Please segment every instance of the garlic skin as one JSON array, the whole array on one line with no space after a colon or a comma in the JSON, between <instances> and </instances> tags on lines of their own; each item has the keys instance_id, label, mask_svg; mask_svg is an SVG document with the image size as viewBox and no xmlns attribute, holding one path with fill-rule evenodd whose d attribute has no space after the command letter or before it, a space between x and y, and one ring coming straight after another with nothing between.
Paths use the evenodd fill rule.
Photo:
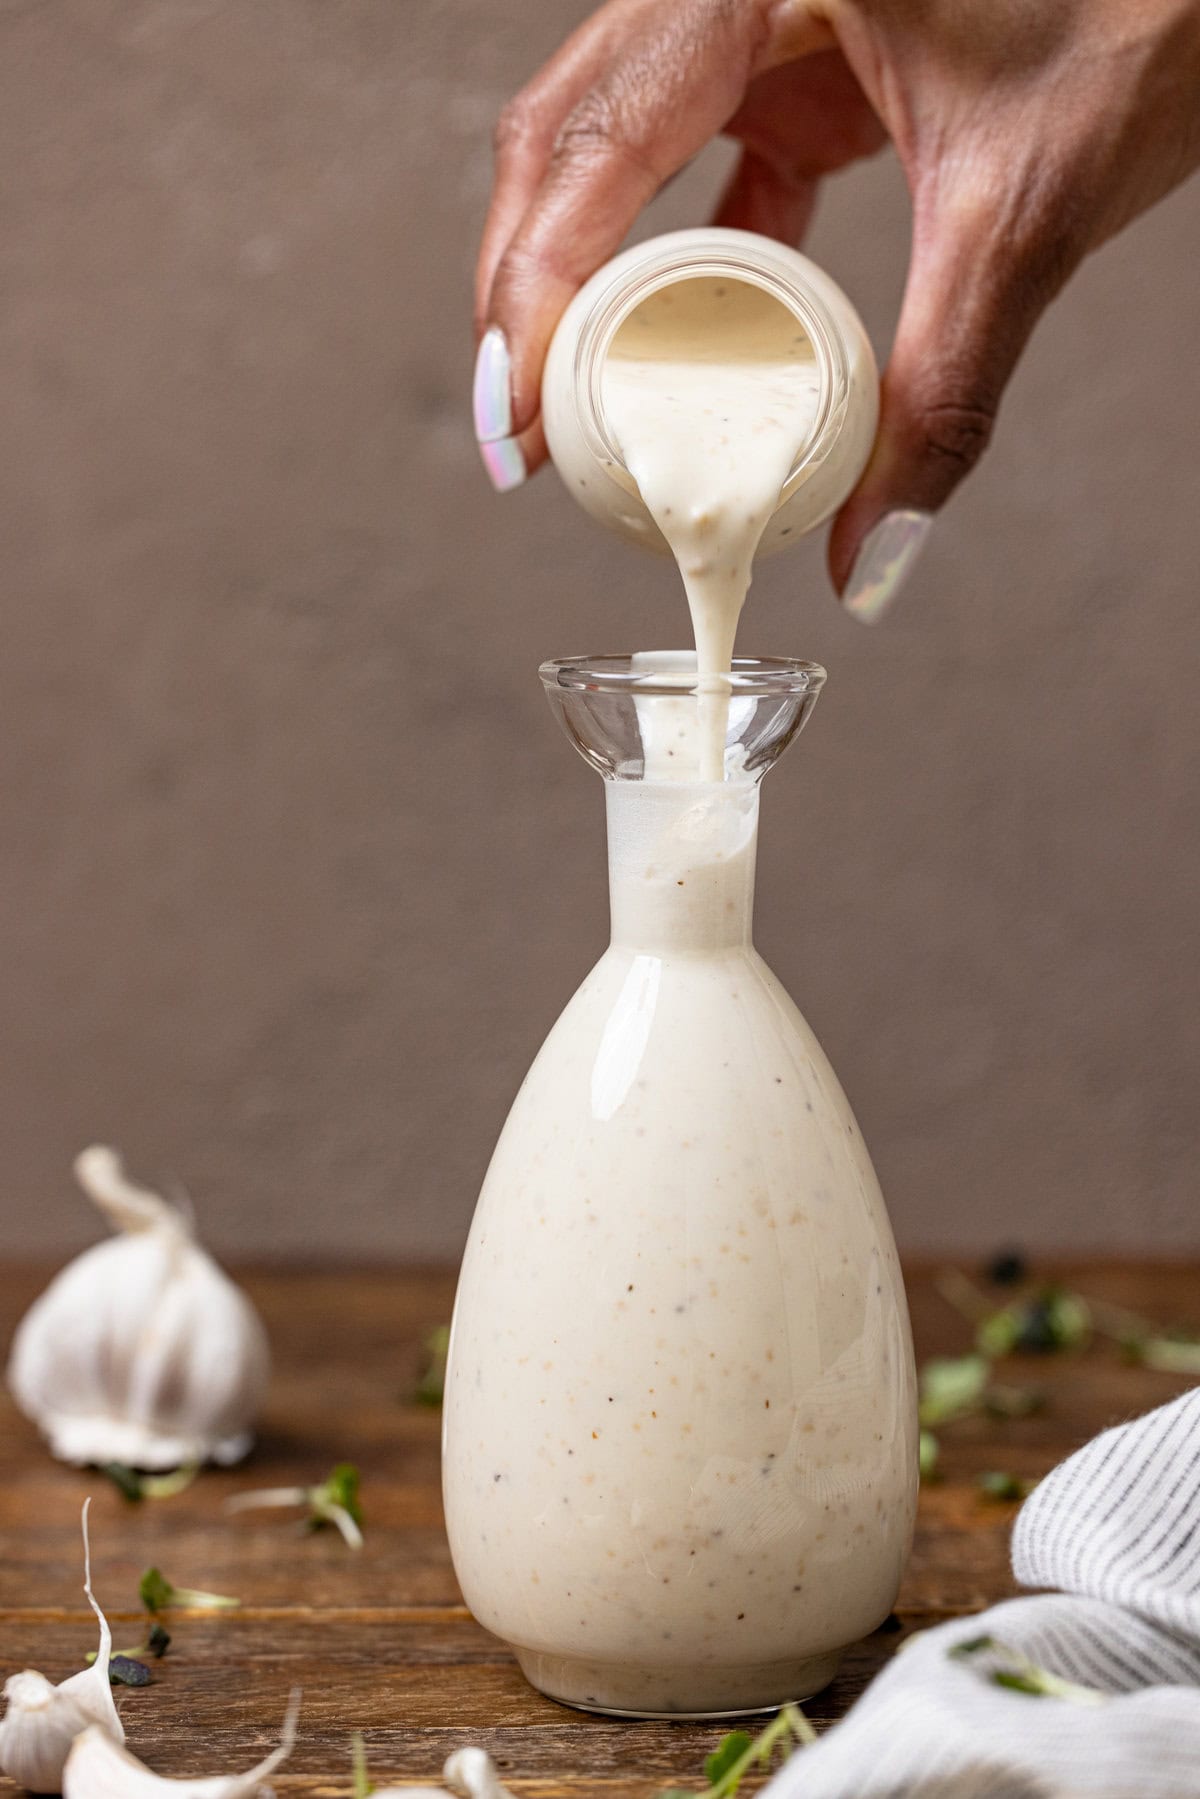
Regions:
<instances>
[{"instance_id":1,"label":"garlic skin","mask_svg":"<svg viewBox=\"0 0 1200 1799\"><path fill-rule=\"evenodd\" d=\"M451 1791L462 1799L514 1799L509 1790L501 1784L495 1763L487 1752L477 1747L466 1747L453 1752L444 1765L443 1777Z\"/></svg>"},{"instance_id":2,"label":"garlic skin","mask_svg":"<svg viewBox=\"0 0 1200 1799\"><path fill-rule=\"evenodd\" d=\"M157 1775L97 1727L88 1728L76 1740L66 1760L61 1791L64 1799L273 1799L273 1792L261 1783L287 1758L295 1744L298 1695L293 1693L278 1747L252 1769L241 1775L205 1777L198 1779L174 1779Z\"/></svg>"},{"instance_id":3,"label":"garlic skin","mask_svg":"<svg viewBox=\"0 0 1200 1799\"><path fill-rule=\"evenodd\" d=\"M18 1784L37 1794L62 1792L63 1770L74 1740L88 1729L115 1745L124 1742L124 1730L117 1713L109 1679L112 1632L92 1593L87 1521L90 1499L84 1502L82 1518L85 1561L84 1591L101 1627L96 1662L57 1686L37 1671L28 1670L10 1677L3 1688L8 1707L0 1724L0 1769Z\"/></svg>"},{"instance_id":4,"label":"garlic skin","mask_svg":"<svg viewBox=\"0 0 1200 1799\"><path fill-rule=\"evenodd\" d=\"M85 1150L75 1162L76 1179L119 1235L82 1253L58 1274L17 1327L8 1367L8 1384L18 1406L43 1432L55 1457L77 1464L116 1462L151 1472L209 1460L228 1465L246 1455L270 1370L265 1331L249 1300L194 1240L190 1222L179 1209L127 1179L116 1151L98 1146Z\"/></svg>"}]
</instances>

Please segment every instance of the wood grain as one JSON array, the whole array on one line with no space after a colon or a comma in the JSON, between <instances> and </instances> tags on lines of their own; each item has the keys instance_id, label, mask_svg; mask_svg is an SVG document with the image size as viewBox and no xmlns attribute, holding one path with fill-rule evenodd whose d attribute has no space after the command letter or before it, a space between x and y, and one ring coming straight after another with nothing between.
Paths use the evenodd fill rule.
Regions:
<instances>
[{"instance_id":1,"label":"wood grain","mask_svg":"<svg viewBox=\"0 0 1200 1799\"><path fill-rule=\"evenodd\" d=\"M96 1633L80 1589L79 1509L91 1491L94 1584L121 1648L140 1640L139 1575L154 1562L173 1580L239 1595L238 1613L172 1615L172 1646L149 1687L121 1696L131 1748L163 1774L229 1772L251 1763L273 1745L291 1688L304 1690L300 1743L274 1784L282 1799L329 1799L350 1794L349 1732L364 1731L375 1781L435 1779L450 1748L471 1740L489 1748L520 1795L649 1795L665 1783L697 1784L703 1758L721 1733L708 1726L609 1722L564 1710L529 1689L506 1651L470 1619L455 1583L440 1520L438 1414L410 1402L425 1331L448 1316L454 1278L441 1270L247 1273L274 1343L275 1377L258 1449L240 1470L208 1473L173 1500L129 1505L103 1477L54 1464L5 1396L0 1396L0 1677L30 1665L59 1680L79 1666ZM904 1634L1011 1593L1006 1548L1014 1507L987 1502L974 1486L977 1473L995 1466L1035 1478L1104 1426L1172 1397L1188 1382L1126 1365L1099 1346L1080 1356L1011 1358L1005 1377L1046 1391L1045 1411L1019 1420L966 1419L942 1432L942 1480L923 1490L917 1535L899 1606ZM356 1557L332 1531L306 1535L283 1513L225 1517L222 1498L248 1486L312 1483L340 1458L361 1468L368 1543ZM1200 1312L1200 1269L1175 1266L1092 1265L1050 1270L1083 1290L1170 1323ZM929 1269L912 1269L910 1295L919 1357L968 1348L969 1329L937 1293ZM881 1632L852 1651L834 1685L806 1708L819 1729L841 1716L903 1636ZM45 1282L46 1270L0 1270L1 1340Z\"/></svg>"}]
</instances>

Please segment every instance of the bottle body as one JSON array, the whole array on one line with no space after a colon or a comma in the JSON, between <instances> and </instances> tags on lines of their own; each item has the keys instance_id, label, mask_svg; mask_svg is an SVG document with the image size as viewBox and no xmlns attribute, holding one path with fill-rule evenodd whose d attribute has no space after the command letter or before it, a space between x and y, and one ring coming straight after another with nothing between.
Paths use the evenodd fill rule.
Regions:
<instances>
[{"instance_id":1,"label":"bottle body","mask_svg":"<svg viewBox=\"0 0 1200 1799\"><path fill-rule=\"evenodd\" d=\"M513 1646L530 1681L553 1697L588 1709L641 1715L694 1716L758 1710L813 1693L832 1678L841 1649L878 1625L893 1605L914 1522L917 1463L915 1378L902 1279L878 1184L849 1105L811 1030L750 942L758 785L647 781L608 784L613 941L554 1027L516 1099L484 1184L459 1281L445 1398L444 1487L452 1556L467 1601L479 1621Z\"/></svg>"},{"instance_id":2,"label":"bottle body","mask_svg":"<svg viewBox=\"0 0 1200 1799\"><path fill-rule=\"evenodd\" d=\"M760 287L786 307L810 342L821 387L808 440L800 444L776 509L758 545L760 556L784 548L829 517L852 491L870 455L878 419L878 376L871 346L855 309L831 277L800 253L753 233L709 227L671 233L623 251L588 281L564 313L550 346L542 386L542 416L552 459L574 499L602 523L629 540L666 553L667 546L626 467L604 403L604 361L621 326L649 295L679 283L715 276Z\"/></svg>"}]
</instances>

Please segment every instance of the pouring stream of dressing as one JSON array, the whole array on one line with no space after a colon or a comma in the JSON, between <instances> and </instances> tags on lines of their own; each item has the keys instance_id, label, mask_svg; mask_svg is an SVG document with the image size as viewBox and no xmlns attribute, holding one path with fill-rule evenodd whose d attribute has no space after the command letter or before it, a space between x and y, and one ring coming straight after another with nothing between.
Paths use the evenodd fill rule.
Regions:
<instances>
[{"instance_id":1,"label":"pouring stream of dressing","mask_svg":"<svg viewBox=\"0 0 1200 1799\"><path fill-rule=\"evenodd\" d=\"M700 692L700 779L723 781L728 688L737 624L751 580L753 557L797 455L810 436L820 400L820 378L813 346L795 315L777 298L751 283L727 277L695 277L655 291L621 323L610 346L602 376L604 408L626 465L681 570L692 621Z\"/></svg>"}]
</instances>

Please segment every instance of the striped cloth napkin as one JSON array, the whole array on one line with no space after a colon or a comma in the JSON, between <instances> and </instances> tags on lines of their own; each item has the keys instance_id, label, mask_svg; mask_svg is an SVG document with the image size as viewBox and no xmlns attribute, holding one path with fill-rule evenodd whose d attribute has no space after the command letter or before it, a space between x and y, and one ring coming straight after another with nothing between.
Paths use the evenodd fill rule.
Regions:
<instances>
[{"instance_id":1,"label":"striped cloth napkin","mask_svg":"<svg viewBox=\"0 0 1200 1799\"><path fill-rule=\"evenodd\" d=\"M1200 1392L1200 1387L1144 1417L1109 1430L1069 1458L1038 1486L1017 1516L1012 1549L1014 1574L1022 1586L1060 1590L1018 1598L911 1638L850 1711L819 1743L794 1755L765 1790L770 1799L1128 1799L1197 1799L1200 1794ZM1068 1684L1050 1697L1020 1689L1025 1684L1043 1685L1043 1672Z\"/></svg>"}]
</instances>

